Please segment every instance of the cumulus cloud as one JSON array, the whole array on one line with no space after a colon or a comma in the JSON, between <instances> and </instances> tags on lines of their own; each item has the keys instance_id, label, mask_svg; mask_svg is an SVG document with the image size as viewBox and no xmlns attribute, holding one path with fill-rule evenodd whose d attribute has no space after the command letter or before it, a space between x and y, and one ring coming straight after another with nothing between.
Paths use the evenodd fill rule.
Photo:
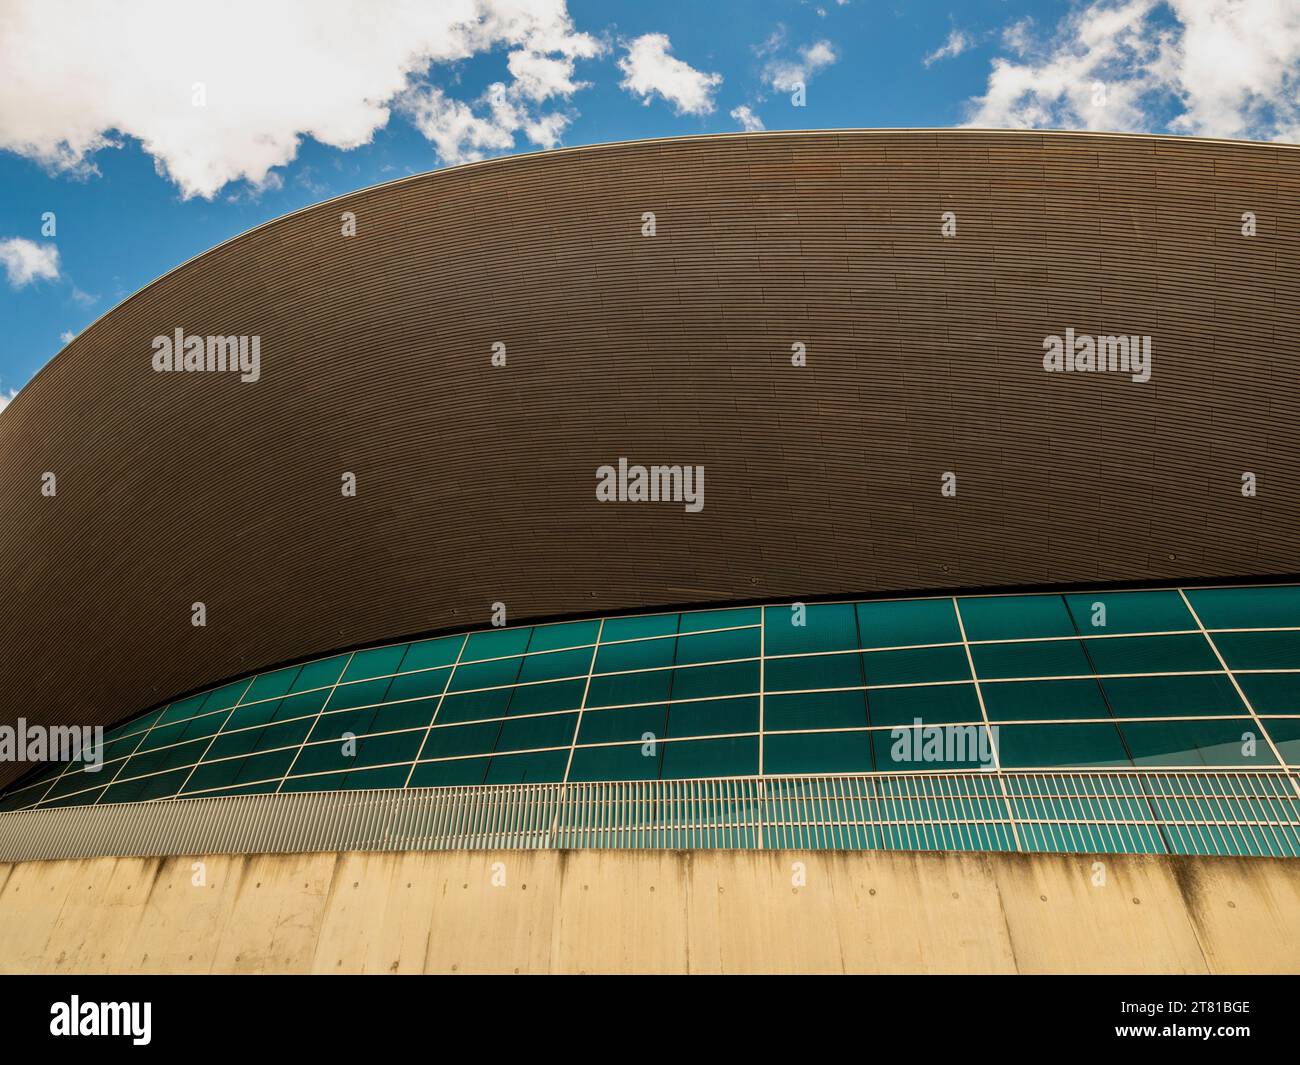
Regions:
<instances>
[{"instance_id":1,"label":"cumulus cloud","mask_svg":"<svg viewBox=\"0 0 1300 1065\"><path fill-rule=\"evenodd\" d=\"M1300 5L1288 0L1099 0L1068 15L1043 44L1033 41L1027 22L1012 23L1002 39L1018 58L995 58L984 95L971 101L968 126L1089 128L1140 131L1162 130L1191 135L1290 141L1300 140Z\"/></svg>"},{"instance_id":2,"label":"cumulus cloud","mask_svg":"<svg viewBox=\"0 0 1300 1065\"><path fill-rule=\"evenodd\" d=\"M956 28L952 28L944 44L924 57L922 65L929 67L934 63L945 59L954 58L966 51L976 43L972 36Z\"/></svg>"},{"instance_id":3,"label":"cumulus cloud","mask_svg":"<svg viewBox=\"0 0 1300 1065\"><path fill-rule=\"evenodd\" d=\"M0 240L0 262L6 273L9 284L16 289L22 288L36 280L56 280L60 277L59 256L57 246L53 244L39 244L20 236Z\"/></svg>"},{"instance_id":4,"label":"cumulus cloud","mask_svg":"<svg viewBox=\"0 0 1300 1065\"><path fill-rule=\"evenodd\" d=\"M729 111L729 116L740 124L743 130L747 132L761 131L765 129L764 123L748 105L740 105Z\"/></svg>"},{"instance_id":5,"label":"cumulus cloud","mask_svg":"<svg viewBox=\"0 0 1300 1065\"><path fill-rule=\"evenodd\" d=\"M796 58L773 57L766 63L763 73L764 80L777 92L793 91L801 84L806 85L815 72L834 63L838 57L832 44L827 39L799 47ZM779 30L760 50L760 54L765 51L772 52L779 49L783 31Z\"/></svg>"},{"instance_id":6,"label":"cumulus cloud","mask_svg":"<svg viewBox=\"0 0 1300 1065\"><path fill-rule=\"evenodd\" d=\"M551 144L564 123L535 109L546 100L567 97L585 84L574 79L574 61L600 54L600 42L574 28L564 0L460 0L448 4L398 0L380 7L369 0L233 0L220 4L181 4L168 0L109 0L89 5L70 0L9 0L0 19L0 145L56 170L91 174L97 153L133 136L153 158L158 172L176 183L184 197L213 197L229 182L244 180L256 188L276 178L272 170L293 160L304 135L341 150L364 146L388 121L399 96L418 113L410 98L437 67L497 49L507 49L509 118L497 109L500 94L457 106L426 85L425 125L439 135L434 144L507 149L515 131ZM202 85L203 106L195 106L196 82Z\"/></svg>"},{"instance_id":7,"label":"cumulus cloud","mask_svg":"<svg viewBox=\"0 0 1300 1065\"><path fill-rule=\"evenodd\" d=\"M76 334L68 329L60 333L60 339L63 344L68 344L75 338Z\"/></svg>"},{"instance_id":8,"label":"cumulus cloud","mask_svg":"<svg viewBox=\"0 0 1300 1065\"><path fill-rule=\"evenodd\" d=\"M4 410L12 399L17 395L17 390L11 389L6 392L0 389L0 413Z\"/></svg>"},{"instance_id":9,"label":"cumulus cloud","mask_svg":"<svg viewBox=\"0 0 1300 1065\"><path fill-rule=\"evenodd\" d=\"M648 105L656 94L673 104L678 114L708 114L714 110L713 94L723 80L720 74L702 72L670 54L671 42L666 34L650 32L624 44L627 53L617 62L624 76L621 87L639 97Z\"/></svg>"}]
</instances>

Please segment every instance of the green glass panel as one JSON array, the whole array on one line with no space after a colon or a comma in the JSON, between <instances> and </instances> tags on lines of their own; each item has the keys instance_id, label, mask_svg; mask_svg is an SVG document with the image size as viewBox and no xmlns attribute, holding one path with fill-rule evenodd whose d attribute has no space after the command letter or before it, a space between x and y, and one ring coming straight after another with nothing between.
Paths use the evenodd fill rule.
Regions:
<instances>
[{"instance_id":1,"label":"green glass panel","mask_svg":"<svg viewBox=\"0 0 1300 1065\"><path fill-rule=\"evenodd\" d=\"M255 783L225 788L219 791L193 792L186 790L186 797L202 797L215 795L226 796L249 794L263 794L274 793L277 789L279 783L278 779L256 782Z\"/></svg>"},{"instance_id":2,"label":"green glass panel","mask_svg":"<svg viewBox=\"0 0 1300 1065\"><path fill-rule=\"evenodd\" d=\"M586 676L591 666L593 648L587 647L581 649L542 653L530 655L524 658L518 677L520 683Z\"/></svg>"},{"instance_id":3,"label":"green glass panel","mask_svg":"<svg viewBox=\"0 0 1300 1065\"><path fill-rule=\"evenodd\" d=\"M289 693L301 670L302 666L294 666L258 675L248 688L241 702L251 703L282 696Z\"/></svg>"},{"instance_id":4,"label":"green glass panel","mask_svg":"<svg viewBox=\"0 0 1300 1065\"><path fill-rule=\"evenodd\" d=\"M378 711L375 706L360 709L325 713L316 720L310 734L310 742L331 742L342 744L347 734L358 736L372 732Z\"/></svg>"},{"instance_id":5,"label":"green glass panel","mask_svg":"<svg viewBox=\"0 0 1300 1065\"><path fill-rule=\"evenodd\" d=\"M855 649L859 646L854 605L850 603L833 604L810 604L802 608L803 625L795 624L801 619L800 611L789 607L765 607L765 626L766 654L775 655Z\"/></svg>"},{"instance_id":6,"label":"green glass panel","mask_svg":"<svg viewBox=\"0 0 1300 1065\"><path fill-rule=\"evenodd\" d=\"M969 665L964 647L959 646L904 650L884 650L863 653L862 658L867 684L871 686L961 680L970 678Z\"/></svg>"},{"instance_id":7,"label":"green glass panel","mask_svg":"<svg viewBox=\"0 0 1300 1065\"><path fill-rule=\"evenodd\" d=\"M770 692L814 690L818 689L860 687L865 683L861 662L857 654L812 655L804 657L767 659L764 678L765 689Z\"/></svg>"},{"instance_id":8,"label":"green glass panel","mask_svg":"<svg viewBox=\"0 0 1300 1065\"><path fill-rule=\"evenodd\" d=\"M1176 590L1153 591L1115 591L1067 595L1065 599L1080 633L1086 636L1149 632L1166 632L1197 629L1197 625Z\"/></svg>"},{"instance_id":9,"label":"green glass panel","mask_svg":"<svg viewBox=\"0 0 1300 1065\"><path fill-rule=\"evenodd\" d=\"M1057 595L1019 595L1007 596L959 598L958 602L967 637L971 641L1025 639L1074 635L1076 631L1062 596Z\"/></svg>"},{"instance_id":10,"label":"green glass panel","mask_svg":"<svg viewBox=\"0 0 1300 1065\"><path fill-rule=\"evenodd\" d=\"M1278 748L1285 762L1293 766L1300 765L1300 718L1274 718L1267 721L1265 726Z\"/></svg>"},{"instance_id":11,"label":"green glass panel","mask_svg":"<svg viewBox=\"0 0 1300 1065\"><path fill-rule=\"evenodd\" d=\"M150 712L140 717L117 726L106 732L106 740L113 740L142 734L150 728L161 716L168 707L164 707Z\"/></svg>"},{"instance_id":12,"label":"green glass panel","mask_svg":"<svg viewBox=\"0 0 1300 1065\"><path fill-rule=\"evenodd\" d=\"M410 779L410 787L437 787L475 785L482 783L491 759L486 757L477 757L445 761L425 762L416 765Z\"/></svg>"},{"instance_id":13,"label":"green glass panel","mask_svg":"<svg viewBox=\"0 0 1300 1065\"><path fill-rule=\"evenodd\" d=\"M640 743L598 747L577 748L574 752L569 777L571 781L650 780L658 779L661 754L668 744L657 744L646 754L647 748ZM587 718L585 714L583 725L585 731Z\"/></svg>"},{"instance_id":14,"label":"green glass panel","mask_svg":"<svg viewBox=\"0 0 1300 1065\"><path fill-rule=\"evenodd\" d=\"M138 747L142 739L143 733L105 742L102 753L102 761L106 762L122 758L134 752Z\"/></svg>"},{"instance_id":15,"label":"green glass panel","mask_svg":"<svg viewBox=\"0 0 1300 1065\"><path fill-rule=\"evenodd\" d=\"M765 737L764 750L764 773L773 774L859 773L872 771L872 753L869 735L866 731L852 732L841 732L775 734Z\"/></svg>"},{"instance_id":16,"label":"green glass panel","mask_svg":"<svg viewBox=\"0 0 1300 1065\"><path fill-rule=\"evenodd\" d=\"M462 663L477 661L483 659L508 657L522 654L527 648L531 638L531 627L491 629L470 634L467 639L462 656Z\"/></svg>"},{"instance_id":17,"label":"green glass panel","mask_svg":"<svg viewBox=\"0 0 1300 1065\"><path fill-rule=\"evenodd\" d=\"M935 724L980 721L982 717L974 685L967 683L872 690L868 692L867 701L870 723L875 726L911 725L918 717L924 724Z\"/></svg>"},{"instance_id":18,"label":"green glass panel","mask_svg":"<svg viewBox=\"0 0 1300 1065\"><path fill-rule=\"evenodd\" d=\"M87 791L106 784L112 780L116 774L116 766L110 767L106 766L95 772L89 772L85 770L69 771L56 781L43 795L38 793L33 799L49 800Z\"/></svg>"},{"instance_id":19,"label":"green glass panel","mask_svg":"<svg viewBox=\"0 0 1300 1065\"><path fill-rule=\"evenodd\" d=\"M392 704L386 704L376 709L370 729L373 732L387 732L427 726L433 718L438 708L439 700L436 696L425 699L413 700Z\"/></svg>"},{"instance_id":20,"label":"green glass panel","mask_svg":"<svg viewBox=\"0 0 1300 1065\"><path fill-rule=\"evenodd\" d=\"M1287 714L1300 713L1300 673L1260 673L1256 674L1237 674L1236 678L1255 710L1261 714Z\"/></svg>"},{"instance_id":21,"label":"green glass panel","mask_svg":"<svg viewBox=\"0 0 1300 1065\"><path fill-rule=\"evenodd\" d=\"M419 756L421 759L442 758L491 753L495 748L501 725L498 721L448 727L436 727L429 731L427 740Z\"/></svg>"},{"instance_id":22,"label":"green glass panel","mask_svg":"<svg viewBox=\"0 0 1300 1065\"><path fill-rule=\"evenodd\" d=\"M640 639L673 634L678 632L679 614L648 615L606 619L601 637L602 644L607 641Z\"/></svg>"},{"instance_id":23,"label":"green glass panel","mask_svg":"<svg viewBox=\"0 0 1300 1065\"><path fill-rule=\"evenodd\" d=\"M562 781L568 761L568 749L520 754L495 755L491 759L484 782L488 784L543 783Z\"/></svg>"},{"instance_id":24,"label":"green glass panel","mask_svg":"<svg viewBox=\"0 0 1300 1065\"><path fill-rule=\"evenodd\" d=\"M441 724L448 724L506 716L514 690L509 688L501 688L485 691L468 693L461 695L448 695L443 698L437 713L437 721Z\"/></svg>"},{"instance_id":25,"label":"green glass panel","mask_svg":"<svg viewBox=\"0 0 1300 1065\"><path fill-rule=\"evenodd\" d=\"M1220 669L1218 661L1204 637L1198 633L1185 635L1105 638L1094 638L1086 641L1086 648L1097 672L1102 674L1156 672L1180 672Z\"/></svg>"},{"instance_id":26,"label":"green glass panel","mask_svg":"<svg viewBox=\"0 0 1300 1065\"><path fill-rule=\"evenodd\" d=\"M667 706L662 703L650 706L589 710L583 713L578 742L586 744L625 741L642 741L646 733L659 740L667 735Z\"/></svg>"},{"instance_id":27,"label":"green glass panel","mask_svg":"<svg viewBox=\"0 0 1300 1065\"><path fill-rule=\"evenodd\" d=\"M1277 765L1264 738L1250 719L1224 720L1205 719L1197 721L1126 722L1120 725L1137 766L1237 767L1242 766L1266 767ZM1242 737L1253 737L1253 744Z\"/></svg>"},{"instance_id":28,"label":"green glass panel","mask_svg":"<svg viewBox=\"0 0 1300 1065\"><path fill-rule=\"evenodd\" d=\"M278 721L314 715L322 710L329 699L331 689L319 689L314 691L287 696L272 706L271 719ZM242 706L234 711L230 720L233 728L237 716L243 713Z\"/></svg>"},{"instance_id":29,"label":"green glass panel","mask_svg":"<svg viewBox=\"0 0 1300 1065\"><path fill-rule=\"evenodd\" d=\"M759 700L757 696L737 698L672 703L669 709L667 735L674 738L690 736L699 736L758 731L759 725Z\"/></svg>"},{"instance_id":30,"label":"green glass panel","mask_svg":"<svg viewBox=\"0 0 1300 1065\"><path fill-rule=\"evenodd\" d=\"M290 749L244 758L235 758L220 762L205 762L196 767L182 793L187 794L249 782L276 779L282 777L292 763L295 752Z\"/></svg>"},{"instance_id":31,"label":"green glass panel","mask_svg":"<svg viewBox=\"0 0 1300 1065\"><path fill-rule=\"evenodd\" d=\"M376 705L382 702L391 682L388 678L364 681L356 683L342 684L333 689L327 704L329 711Z\"/></svg>"},{"instance_id":32,"label":"green glass panel","mask_svg":"<svg viewBox=\"0 0 1300 1065\"><path fill-rule=\"evenodd\" d=\"M719 739L670 741L661 745L663 752L663 765L662 774L665 779L680 779L696 777L755 775L758 771L758 737L736 737Z\"/></svg>"},{"instance_id":33,"label":"green glass panel","mask_svg":"<svg viewBox=\"0 0 1300 1065\"><path fill-rule=\"evenodd\" d=\"M1092 671L1079 640L1058 640L1047 642L989 644L973 646L971 650L977 674L981 678L1029 678L1059 676L1090 675Z\"/></svg>"},{"instance_id":34,"label":"green glass panel","mask_svg":"<svg viewBox=\"0 0 1300 1065\"><path fill-rule=\"evenodd\" d=\"M1257 669L1262 670L1300 668L1300 632L1255 632L1251 633L1220 633L1215 635L1214 640L1230 669Z\"/></svg>"},{"instance_id":35,"label":"green glass panel","mask_svg":"<svg viewBox=\"0 0 1300 1065\"><path fill-rule=\"evenodd\" d=\"M305 739L311 728L311 719L301 719L264 728L255 728L223 733L215 738L205 757L205 761L209 761L299 744Z\"/></svg>"},{"instance_id":36,"label":"green glass panel","mask_svg":"<svg viewBox=\"0 0 1300 1065\"><path fill-rule=\"evenodd\" d=\"M403 788L411 768L403 765L378 768L356 770L346 775L341 786L342 790L381 789Z\"/></svg>"},{"instance_id":37,"label":"green glass panel","mask_svg":"<svg viewBox=\"0 0 1300 1065\"><path fill-rule=\"evenodd\" d=\"M222 686L208 693L203 705L203 712L208 713L220 710L228 710L239 702L250 685L248 679L244 678Z\"/></svg>"},{"instance_id":38,"label":"green glass panel","mask_svg":"<svg viewBox=\"0 0 1300 1065\"><path fill-rule=\"evenodd\" d=\"M1207 715L1244 713L1245 708L1225 673L1152 677L1113 677L1105 679L1102 684L1114 714L1119 717L1141 717Z\"/></svg>"},{"instance_id":39,"label":"green glass panel","mask_svg":"<svg viewBox=\"0 0 1300 1065\"><path fill-rule=\"evenodd\" d=\"M550 651L595 644L600 627L599 620L588 620L547 625L535 627L527 648L529 652Z\"/></svg>"},{"instance_id":40,"label":"green glass panel","mask_svg":"<svg viewBox=\"0 0 1300 1065\"><path fill-rule=\"evenodd\" d=\"M421 641L410 644L399 669L402 673L453 665L456 661L465 637L457 634L457 636Z\"/></svg>"},{"instance_id":41,"label":"green glass panel","mask_svg":"<svg viewBox=\"0 0 1300 1065\"><path fill-rule=\"evenodd\" d=\"M578 714L573 713L544 715L511 719L503 722L496 747L496 751L514 751L563 746L567 748L572 742Z\"/></svg>"},{"instance_id":42,"label":"green glass panel","mask_svg":"<svg viewBox=\"0 0 1300 1065\"><path fill-rule=\"evenodd\" d=\"M901 727L873 730L870 734L874 751L876 770L884 772L913 771L933 772L954 769L976 769L993 765L993 747L983 725L927 725L921 728Z\"/></svg>"},{"instance_id":43,"label":"green glass panel","mask_svg":"<svg viewBox=\"0 0 1300 1065\"><path fill-rule=\"evenodd\" d=\"M862 647L869 648L960 642L961 636L952 599L935 599L858 603L856 608Z\"/></svg>"},{"instance_id":44,"label":"green glass panel","mask_svg":"<svg viewBox=\"0 0 1300 1065\"><path fill-rule=\"evenodd\" d=\"M613 706L637 703L649 703L667 701L671 693L673 670L654 670L640 673L613 674L604 676L594 676L590 683L586 705L590 707Z\"/></svg>"},{"instance_id":45,"label":"green glass panel","mask_svg":"<svg viewBox=\"0 0 1300 1065\"><path fill-rule=\"evenodd\" d=\"M859 690L806 693L791 695L767 695L764 700L764 723L768 730L809 729L814 728L828 729L861 727L867 725L867 710L865 693Z\"/></svg>"},{"instance_id":46,"label":"green glass panel","mask_svg":"<svg viewBox=\"0 0 1300 1065\"><path fill-rule=\"evenodd\" d=\"M1070 724L1045 725L1000 725L996 735L996 744L1003 766L1007 768L1047 768L1068 766L1094 768L1131 766L1117 727L1109 723Z\"/></svg>"},{"instance_id":47,"label":"green glass panel","mask_svg":"<svg viewBox=\"0 0 1300 1065\"><path fill-rule=\"evenodd\" d=\"M330 741L310 744L301 748L291 771L291 776L300 776L312 773L350 769L357 764L354 755L344 753L344 743L336 738Z\"/></svg>"},{"instance_id":48,"label":"green glass panel","mask_svg":"<svg viewBox=\"0 0 1300 1065\"><path fill-rule=\"evenodd\" d=\"M1234 588L1186 590L1187 597L1204 625L1209 629L1228 628L1263 628L1300 626L1300 585L1274 587Z\"/></svg>"},{"instance_id":49,"label":"green glass panel","mask_svg":"<svg viewBox=\"0 0 1300 1065\"><path fill-rule=\"evenodd\" d=\"M760 609L756 607L687 612L681 615L680 632L684 633L699 632L707 630L755 625L760 625Z\"/></svg>"},{"instance_id":50,"label":"green glass panel","mask_svg":"<svg viewBox=\"0 0 1300 1065\"><path fill-rule=\"evenodd\" d=\"M595 670L598 674L671 666L675 655L675 639L659 638L615 644L602 644L596 658Z\"/></svg>"},{"instance_id":51,"label":"green glass panel","mask_svg":"<svg viewBox=\"0 0 1300 1065\"><path fill-rule=\"evenodd\" d=\"M70 806L84 806L93 805L100 800L106 789L101 787L90 792L72 796L42 804L42 808L52 808ZM118 799L111 800L105 799L105 801L130 801Z\"/></svg>"},{"instance_id":52,"label":"green glass panel","mask_svg":"<svg viewBox=\"0 0 1300 1065\"><path fill-rule=\"evenodd\" d=\"M209 693L202 693L171 703L159 716L158 723L167 724L186 720L203 712L203 705L207 698Z\"/></svg>"},{"instance_id":53,"label":"green glass panel","mask_svg":"<svg viewBox=\"0 0 1300 1065\"><path fill-rule=\"evenodd\" d=\"M127 781L119 780L107 788L102 797L102 803L136 802L168 797L175 795L184 782L189 773L189 768L184 768L173 771Z\"/></svg>"},{"instance_id":54,"label":"green glass panel","mask_svg":"<svg viewBox=\"0 0 1300 1065\"><path fill-rule=\"evenodd\" d=\"M425 732L422 728L407 731L359 738L356 743L356 754L354 765L358 767L366 767L413 761L417 757L424 740Z\"/></svg>"},{"instance_id":55,"label":"green glass panel","mask_svg":"<svg viewBox=\"0 0 1300 1065\"><path fill-rule=\"evenodd\" d=\"M407 650L408 644L398 644L359 651L354 653L343 675L343 682L356 681L389 676L397 672Z\"/></svg>"},{"instance_id":56,"label":"green glass panel","mask_svg":"<svg viewBox=\"0 0 1300 1065\"><path fill-rule=\"evenodd\" d=\"M760 630L755 628L722 631L679 637L677 641L676 661L677 665L697 663L714 662L757 657L760 652Z\"/></svg>"},{"instance_id":57,"label":"green glass panel","mask_svg":"<svg viewBox=\"0 0 1300 1065\"><path fill-rule=\"evenodd\" d=\"M455 668L448 691L455 692L468 691L516 684L523 657L515 657L467 664L463 662Z\"/></svg>"},{"instance_id":58,"label":"green glass panel","mask_svg":"<svg viewBox=\"0 0 1300 1065\"><path fill-rule=\"evenodd\" d=\"M407 699L422 698L440 695L446 687L451 671L447 668L439 668L404 674L393 678L386 691L384 701L389 703Z\"/></svg>"},{"instance_id":59,"label":"green glass panel","mask_svg":"<svg viewBox=\"0 0 1300 1065\"><path fill-rule=\"evenodd\" d=\"M759 661L751 661L710 666L697 666L674 669L671 693L672 699L691 699L733 694L757 693L759 689L760 665Z\"/></svg>"},{"instance_id":60,"label":"green glass panel","mask_svg":"<svg viewBox=\"0 0 1300 1065\"><path fill-rule=\"evenodd\" d=\"M338 681L348 660L348 655L340 655L331 658L314 661L303 665L297 677L290 688L291 692L301 692L331 686ZM247 695L243 701L248 701Z\"/></svg>"},{"instance_id":61,"label":"green glass panel","mask_svg":"<svg viewBox=\"0 0 1300 1065\"><path fill-rule=\"evenodd\" d=\"M586 679L521 686L514 689L508 708L509 716L515 716L579 708L582 704L583 693L586 687Z\"/></svg>"},{"instance_id":62,"label":"green glass panel","mask_svg":"<svg viewBox=\"0 0 1300 1065\"><path fill-rule=\"evenodd\" d=\"M982 684L982 693L990 721L1095 718L1108 718L1109 714L1106 703L1097 681L1093 679L1076 680L993 682Z\"/></svg>"}]
</instances>

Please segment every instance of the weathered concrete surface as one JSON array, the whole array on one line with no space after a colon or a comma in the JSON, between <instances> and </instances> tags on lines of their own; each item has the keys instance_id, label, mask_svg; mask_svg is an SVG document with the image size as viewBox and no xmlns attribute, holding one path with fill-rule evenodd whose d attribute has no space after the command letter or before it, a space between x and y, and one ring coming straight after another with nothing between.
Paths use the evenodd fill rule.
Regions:
<instances>
[{"instance_id":1,"label":"weathered concrete surface","mask_svg":"<svg viewBox=\"0 0 1300 1065\"><path fill-rule=\"evenodd\" d=\"M21 973L98 972L452 972L564 973L597 972L813 973L1300 972L1300 861L1127 856L1005 855L975 853L502 851L119 858L0 864L0 971Z\"/></svg>"}]
</instances>

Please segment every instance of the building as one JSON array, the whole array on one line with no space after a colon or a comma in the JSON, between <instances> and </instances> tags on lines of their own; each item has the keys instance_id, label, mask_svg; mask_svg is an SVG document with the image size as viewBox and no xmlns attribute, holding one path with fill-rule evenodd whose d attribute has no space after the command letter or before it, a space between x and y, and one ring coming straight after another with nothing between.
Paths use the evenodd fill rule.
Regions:
<instances>
[{"instance_id":1,"label":"building","mask_svg":"<svg viewBox=\"0 0 1300 1065\"><path fill-rule=\"evenodd\" d=\"M1299 365L1290 357L1300 317L1300 152L1292 147L1136 136L973 131L848 131L693 138L568 150L457 167L366 190L258 227L160 278L83 333L16 398L1 419L0 680L26 725L105 725L103 767L4 765L0 847L11 881L51 858L65 889L114 856L184 873L186 855L253 855L272 863L353 851L471 863L515 852L563 902L564 855L607 864L603 887L626 893L647 871L681 884L706 860L749 880L746 898L712 919L743 940L778 900L759 888L789 864L830 863L822 883L869 868L915 898L959 880L1011 926L1048 877L1067 898L1033 948L942 932L927 955L863 956L844 968L1300 968L1293 902L1300 882L1300 645ZM824 968L826 954L726 962L720 968ZM901 919L901 940L950 919L921 908ZM519 967L501 943L475 954L480 968ZM1085 917L1118 935L1051 940ZM1157 897L1149 927L1131 913L1137 883ZM1124 890L1097 891L1097 855ZM674 957L647 955L629 967L682 968ZM691 954L710 927L696 912ZM587 966L616 966L595 946ZM817 891L805 867L793 891Z\"/></svg>"}]
</instances>

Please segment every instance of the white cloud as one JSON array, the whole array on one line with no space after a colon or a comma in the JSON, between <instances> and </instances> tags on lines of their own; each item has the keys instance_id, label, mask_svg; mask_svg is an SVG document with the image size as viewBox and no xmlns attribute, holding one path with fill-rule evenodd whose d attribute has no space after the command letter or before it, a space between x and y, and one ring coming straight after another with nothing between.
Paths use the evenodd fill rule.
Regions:
<instances>
[{"instance_id":1,"label":"white cloud","mask_svg":"<svg viewBox=\"0 0 1300 1065\"><path fill-rule=\"evenodd\" d=\"M834 63L838 57L831 43L825 39L799 48L797 59L771 59L764 68L764 78L773 89L779 92L793 91L801 84L806 85L815 72ZM779 45L783 31L779 31L758 51L774 51Z\"/></svg>"},{"instance_id":2,"label":"white cloud","mask_svg":"<svg viewBox=\"0 0 1300 1065\"><path fill-rule=\"evenodd\" d=\"M671 43L667 34L651 33L638 37L624 44L627 54L619 59L618 66L625 76L619 86L640 97L647 106L655 94L673 104L678 114L708 114L714 110L713 94L723 80L720 74L702 72L670 54Z\"/></svg>"},{"instance_id":3,"label":"white cloud","mask_svg":"<svg viewBox=\"0 0 1300 1065\"><path fill-rule=\"evenodd\" d=\"M955 57L961 54L973 46L975 42L972 36L956 28L953 28L944 44L924 57L923 65L927 67L938 61Z\"/></svg>"},{"instance_id":4,"label":"white cloud","mask_svg":"<svg viewBox=\"0 0 1300 1065\"><path fill-rule=\"evenodd\" d=\"M12 399L17 395L17 390L11 388L7 393L0 389L0 413L4 410Z\"/></svg>"},{"instance_id":5,"label":"white cloud","mask_svg":"<svg viewBox=\"0 0 1300 1065\"><path fill-rule=\"evenodd\" d=\"M63 344L68 344L75 338L76 334L69 330L60 333L60 339Z\"/></svg>"},{"instance_id":6,"label":"white cloud","mask_svg":"<svg viewBox=\"0 0 1300 1065\"><path fill-rule=\"evenodd\" d=\"M574 61L600 54L600 43L574 28L564 0L394 0L382 7L369 0L233 0L220 4L183 4L168 0L108 0L87 6L74 0L9 0L0 21L0 145L57 170L93 173L95 152L120 144L123 136L137 137L161 174L176 182L184 197L213 197L228 183L245 179L256 188L277 177L271 171L292 161L304 135L341 150L362 146L389 121L392 103L436 67L500 48L508 49L511 103L522 115L517 129L554 137L557 120L524 109L555 97L566 98L585 83L574 81ZM456 128L469 127L459 140L506 149L506 126L488 136L454 107L433 127L447 144L457 142ZM488 100L479 103L479 124L499 121ZM206 107L192 106L193 83L205 85ZM426 109L443 114L437 100Z\"/></svg>"},{"instance_id":7,"label":"white cloud","mask_svg":"<svg viewBox=\"0 0 1300 1065\"><path fill-rule=\"evenodd\" d=\"M53 244L38 244L25 238L11 237L0 241L0 262L6 273L9 284L17 290L36 280L57 280L60 276L58 248Z\"/></svg>"},{"instance_id":8,"label":"white cloud","mask_svg":"<svg viewBox=\"0 0 1300 1065\"><path fill-rule=\"evenodd\" d=\"M995 58L984 95L971 101L969 126L1089 128L1140 131L1164 129L1180 134L1268 140L1300 141L1300 4L1287 0L1097 0L1064 19L1047 44L1035 44L1024 21L1008 26L1003 40L1020 58Z\"/></svg>"},{"instance_id":9,"label":"white cloud","mask_svg":"<svg viewBox=\"0 0 1300 1065\"><path fill-rule=\"evenodd\" d=\"M1002 32L1002 42L1005 47L1016 54L1025 54L1029 48L1033 22L1031 17L1025 16L1007 25Z\"/></svg>"},{"instance_id":10,"label":"white cloud","mask_svg":"<svg viewBox=\"0 0 1300 1065\"><path fill-rule=\"evenodd\" d=\"M761 131L765 129L764 123L748 105L740 105L729 112L729 116L740 124L743 130L747 132Z\"/></svg>"}]
</instances>

